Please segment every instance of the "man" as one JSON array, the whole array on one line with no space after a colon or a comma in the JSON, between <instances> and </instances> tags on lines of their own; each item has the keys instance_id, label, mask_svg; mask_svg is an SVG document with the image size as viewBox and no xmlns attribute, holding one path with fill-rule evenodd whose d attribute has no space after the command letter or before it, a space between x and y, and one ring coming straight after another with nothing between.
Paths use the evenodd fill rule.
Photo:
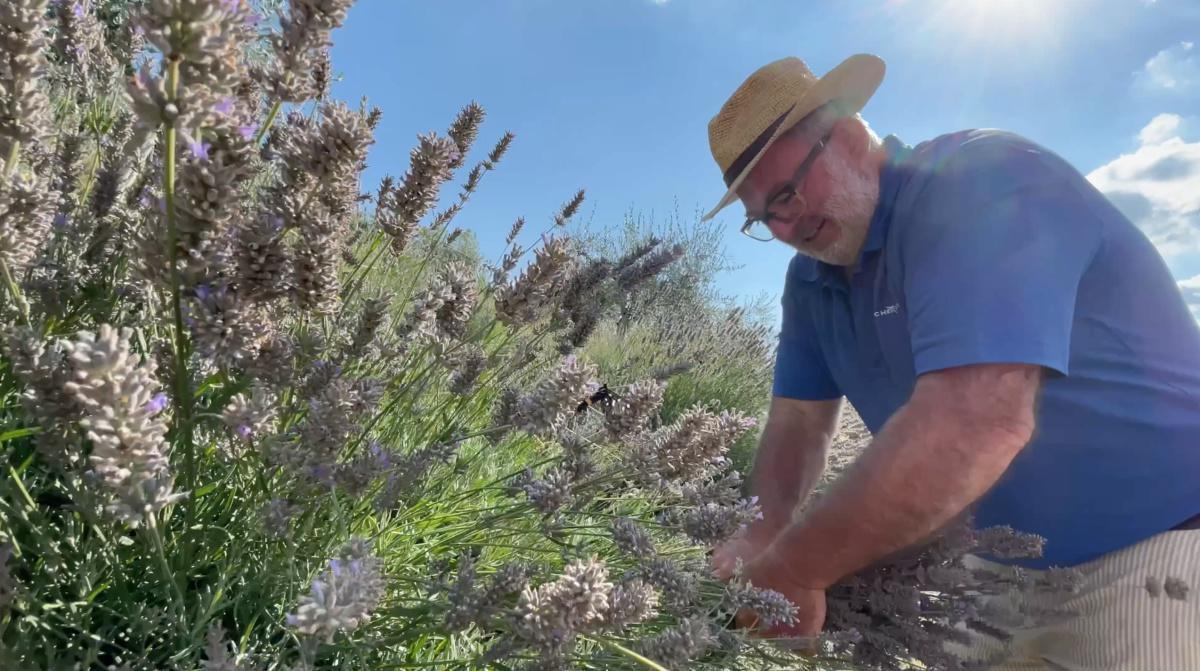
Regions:
<instances>
[{"instance_id":1,"label":"man","mask_svg":"<svg viewBox=\"0 0 1200 671\"><path fill-rule=\"evenodd\" d=\"M1200 586L1200 422L1200 332L1162 258L1144 235L1062 158L1014 134L988 130L953 132L910 148L893 136L881 142L857 114L883 80L884 63L874 56L856 54L819 79L798 59L788 57L757 70L736 90L709 125L710 145L729 191L707 218L739 198L746 208L745 234L794 247L782 299L783 316L771 406L750 480L765 517L713 554L716 573L726 578L739 558L753 584L783 591L800 609L793 635L816 635L824 622L824 589L844 577L924 540L967 511L979 527L1005 525L1046 538L1044 557L1022 563L1033 570L1072 565L1084 576L1081 590L1058 605L1077 613L1065 622L1014 633L1013 657L996 669L1200 669L1200 594L1181 602L1147 592L1147 579L1179 578ZM792 513L821 476L844 396L854 404L874 438L852 469L794 522Z\"/></svg>"}]
</instances>

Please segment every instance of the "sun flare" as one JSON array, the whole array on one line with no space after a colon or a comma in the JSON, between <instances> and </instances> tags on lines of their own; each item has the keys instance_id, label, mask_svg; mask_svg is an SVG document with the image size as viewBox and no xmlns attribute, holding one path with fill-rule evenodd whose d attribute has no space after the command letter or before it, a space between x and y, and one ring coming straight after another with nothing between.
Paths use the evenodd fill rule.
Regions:
<instances>
[{"instance_id":1,"label":"sun flare","mask_svg":"<svg viewBox=\"0 0 1200 671\"><path fill-rule=\"evenodd\" d=\"M1065 21L1069 18L1072 5L1078 4L1078 0L932 0L929 4L929 15L932 22L937 24L940 33L958 36L972 46L1032 46L1045 47L1053 44L1067 27Z\"/></svg>"}]
</instances>

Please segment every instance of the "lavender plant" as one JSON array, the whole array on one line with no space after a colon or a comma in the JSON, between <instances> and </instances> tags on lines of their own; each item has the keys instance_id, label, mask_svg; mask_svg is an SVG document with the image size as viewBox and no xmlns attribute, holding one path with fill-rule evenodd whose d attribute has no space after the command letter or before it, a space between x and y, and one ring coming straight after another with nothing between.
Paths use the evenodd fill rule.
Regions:
<instances>
[{"instance_id":1,"label":"lavender plant","mask_svg":"<svg viewBox=\"0 0 1200 671\"><path fill-rule=\"evenodd\" d=\"M471 235L450 225L510 149L515 136L503 132L480 160L470 163L487 114L479 103L467 103L444 132L417 136L406 175L362 194L361 175L382 111L328 100L330 36L346 18L352 0L286 0L269 21L247 0L145 0L114 13L114 2L14 0L0 7L0 257L3 333L0 339L0 439L6 467L0 480L0 659L7 668L224 669L410 668L492 666L499 668L764 668L820 664L725 628L733 612L749 607L771 622L789 622L792 608L778 594L742 582L716 583L708 576L706 552L757 516L756 502L742 498L728 450L755 427L752 415L699 402L666 414L670 372L608 380L620 397L609 406L578 410L578 401L597 390L599 369L586 353L621 300L649 286L686 251L656 242L619 255L590 254L568 229L585 196L568 196L531 249L519 243L521 218L501 258L487 264L472 252ZM1010 578L967 574L958 563L966 550L1004 540L993 535L944 542L913 559L854 579L831 590L829 657L876 665L915 658L954 669L933 650L959 622L988 628L971 595L1022 586ZM668 369L699 362L652 359Z\"/></svg>"}]
</instances>

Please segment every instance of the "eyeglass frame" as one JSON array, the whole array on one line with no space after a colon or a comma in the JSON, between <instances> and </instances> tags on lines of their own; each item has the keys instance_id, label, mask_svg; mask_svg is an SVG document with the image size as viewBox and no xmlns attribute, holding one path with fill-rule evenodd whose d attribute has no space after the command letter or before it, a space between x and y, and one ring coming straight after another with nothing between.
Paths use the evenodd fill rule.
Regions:
<instances>
[{"instance_id":1,"label":"eyeglass frame","mask_svg":"<svg viewBox=\"0 0 1200 671\"><path fill-rule=\"evenodd\" d=\"M831 129L818 140L798 167L791 180L787 183L770 198L764 208L764 214L757 217L748 217L740 229L741 233L757 241L768 242L776 239L772 231L769 238L759 238L750 233L750 228L756 223L761 222L770 232L770 220L776 216L771 213L771 208L787 202L779 199L786 194L791 194L791 197L802 197L799 192L803 181L806 177L816 159L828 144L834 131ZM807 211L807 200L805 206L800 215Z\"/></svg>"}]
</instances>

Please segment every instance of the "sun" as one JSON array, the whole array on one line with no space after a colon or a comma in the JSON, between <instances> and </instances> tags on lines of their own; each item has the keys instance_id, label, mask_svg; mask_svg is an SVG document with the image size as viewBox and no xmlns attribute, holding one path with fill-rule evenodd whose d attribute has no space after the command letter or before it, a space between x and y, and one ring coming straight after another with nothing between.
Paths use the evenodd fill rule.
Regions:
<instances>
[{"instance_id":1,"label":"sun","mask_svg":"<svg viewBox=\"0 0 1200 671\"><path fill-rule=\"evenodd\" d=\"M979 47L991 45L1046 47L1048 42L1053 42L1069 27L1065 24L1072 5L1079 4L1079 0L930 0L930 18L938 24L939 32L957 34Z\"/></svg>"},{"instance_id":2,"label":"sun","mask_svg":"<svg viewBox=\"0 0 1200 671\"><path fill-rule=\"evenodd\" d=\"M983 69L992 74L1007 73L1011 75L1042 70L1064 57L1071 44L1077 42L1071 22L1089 11L1088 3L1095 0L883 0L882 7L898 28L898 38L905 47L950 68L960 66Z\"/></svg>"}]
</instances>

